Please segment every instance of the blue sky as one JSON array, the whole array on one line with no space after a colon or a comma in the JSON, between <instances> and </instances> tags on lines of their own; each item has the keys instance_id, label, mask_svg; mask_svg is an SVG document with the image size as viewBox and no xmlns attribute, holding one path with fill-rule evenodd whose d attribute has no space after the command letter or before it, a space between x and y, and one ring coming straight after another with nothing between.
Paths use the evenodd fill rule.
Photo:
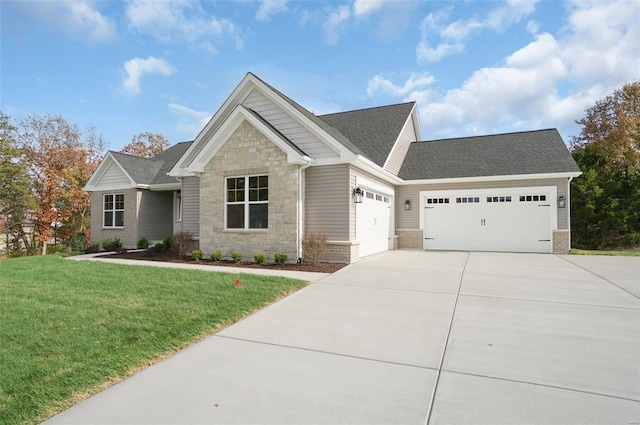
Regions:
<instances>
[{"instance_id":1,"label":"blue sky","mask_svg":"<svg viewBox=\"0 0 640 425\"><path fill-rule=\"evenodd\" d=\"M255 74L316 114L321 114L417 100L424 139L432 139L557 127L566 141L580 131L574 120L582 118L585 108L627 82L640 79L640 1L459 1L455 2L382 0L328 1L59 1L1 1L0 109L17 121L31 114L58 114L83 128L93 124L112 150L120 150L135 134L145 131L164 134L172 143L193 139L248 71Z\"/></svg>"}]
</instances>

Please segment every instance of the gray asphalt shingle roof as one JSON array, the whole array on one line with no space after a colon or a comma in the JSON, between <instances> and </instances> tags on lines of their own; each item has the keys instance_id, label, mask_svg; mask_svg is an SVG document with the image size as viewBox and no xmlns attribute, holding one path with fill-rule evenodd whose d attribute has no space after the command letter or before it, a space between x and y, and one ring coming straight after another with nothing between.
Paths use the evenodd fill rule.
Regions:
<instances>
[{"instance_id":1,"label":"gray asphalt shingle roof","mask_svg":"<svg viewBox=\"0 0 640 425\"><path fill-rule=\"evenodd\" d=\"M381 167L384 165L405 123L414 107L415 102L409 102L400 104L350 111L319 116L320 119L336 129L347 138L362 151L363 155Z\"/></svg>"},{"instance_id":2,"label":"gray asphalt shingle roof","mask_svg":"<svg viewBox=\"0 0 640 425\"><path fill-rule=\"evenodd\" d=\"M566 172L580 172L557 130L553 129L533 131L418 142L412 142L398 176L405 180L436 179L487 176L498 176Z\"/></svg>"},{"instance_id":3,"label":"gray asphalt shingle roof","mask_svg":"<svg viewBox=\"0 0 640 425\"><path fill-rule=\"evenodd\" d=\"M176 183L176 179L166 175L185 152L192 142L182 142L171 147L153 158L145 158L113 151L110 152L117 161L137 184L155 184Z\"/></svg>"}]
</instances>

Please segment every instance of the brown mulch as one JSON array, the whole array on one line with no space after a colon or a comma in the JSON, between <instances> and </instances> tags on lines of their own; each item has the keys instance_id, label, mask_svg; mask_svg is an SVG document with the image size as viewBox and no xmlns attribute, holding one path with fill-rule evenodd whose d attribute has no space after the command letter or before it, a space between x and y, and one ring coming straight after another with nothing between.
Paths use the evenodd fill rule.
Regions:
<instances>
[{"instance_id":1,"label":"brown mulch","mask_svg":"<svg viewBox=\"0 0 640 425\"><path fill-rule=\"evenodd\" d=\"M169 252L165 252L152 254L148 254L143 251L138 252L116 253L108 256L108 258L118 258L132 260L159 261L164 262L193 264L230 267L257 268L277 270L287 270L311 272L332 273L346 266L346 264L336 263L324 263L312 264L308 263L298 264L267 264L261 265L251 262L244 262L236 263L229 261L219 261L215 262L210 260L193 260L188 256L182 256Z\"/></svg>"}]
</instances>

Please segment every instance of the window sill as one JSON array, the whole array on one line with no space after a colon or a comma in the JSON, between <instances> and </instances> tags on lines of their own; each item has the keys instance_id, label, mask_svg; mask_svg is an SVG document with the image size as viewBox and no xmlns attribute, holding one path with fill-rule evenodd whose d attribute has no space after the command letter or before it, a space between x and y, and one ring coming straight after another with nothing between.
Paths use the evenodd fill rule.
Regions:
<instances>
[{"instance_id":1,"label":"window sill","mask_svg":"<svg viewBox=\"0 0 640 425\"><path fill-rule=\"evenodd\" d=\"M223 229L222 233L231 233L250 234L257 234L266 233L270 230L268 229Z\"/></svg>"},{"instance_id":2,"label":"window sill","mask_svg":"<svg viewBox=\"0 0 640 425\"><path fill-rule=\"evenodd\" d=\"M107 227L103 226L102 229L103 230L123 230L124 228L124 226L115 226Z\"/></svg>"}]
</instances>

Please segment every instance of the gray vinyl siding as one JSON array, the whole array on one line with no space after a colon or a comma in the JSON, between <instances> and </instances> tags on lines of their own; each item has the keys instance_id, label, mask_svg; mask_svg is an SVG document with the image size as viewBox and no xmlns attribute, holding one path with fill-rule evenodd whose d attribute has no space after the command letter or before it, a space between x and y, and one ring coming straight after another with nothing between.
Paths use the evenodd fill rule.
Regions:
<instances>
[{"instance_id":1,"label":"gray vinyl siding","mask_svg":"<svg viewBox=\"0 0 640 425\"><path fill-rule=\"evenodd\" d=\"M258 90L254 88L242 103L242 105L256 112L277 129L309 156L316 159L336 157L338 155L289 115L265 96Z\"/></svg>"},{"instance_id":2,"label":"gray vinyl siding","mask_svg":"<svg viewBox=\"0 0 640 425\"><path fill-rule=\"evenodd\" d=\"M129 179L118 166L112 160L111 162L102 176L96 186L97 189L105 188L126 187L131 187L131 182Z\"/></svg>"},{"instance_id":3,"label":"gray vinyl siding","mask_svg":"<svg viewBox=\"0 0 640 425\"><path fill-rule=\"evenodd\" d=\"M420 228L419 217L419 192L424 191L436 190L483 189L521 187L552 186L557 186L557 196L563 196L567 199L567 179L537 179L535 180L523 180L470 183L453 183L432 185L428 184L416 185L408 185L398 186L396 190L396 227L400 229L415 229ZM558 229L567 229L569 208L557 208L557 217ZM404 208L404 204L406 200L410 200L411 204L411 208L408 212Z\"/></svg>"},{"instance_id":4,"label":"gray vinyl siding","mask_svg":"<svg viewBox=\"0 0 640 425\"><path fill-rule=\"evenodd\" d=\"M337 241L349 241L349 223L350 191L349 182L350 174L348 165L338 165L311 167L305 170L305 234L316 233L326 236L328 240Z\"/></svg>"},{"instance_id":5,"label":"gray vinyl siding","mask_svg":"<svg viewBox=\"0 0 640 425\"><path fill-rule=\"evenodd\" d=\"M414 126L413 115L410 115L402 130L386 164L385 169L397 176L399 172L404 160L411 143L416 141L415 127Z\"/></svg>"},{"instance_id":6,"label":"gray vinyl siding","mask_svg":"<svg viewBox=\"0 0 640 425\"><path fill-rule=\"evenodd\" d=\"M199 222L200 216L200 179L197 177L185 177L182 181L182 231L191 233L195 237L199 237L200 233L200 226Z\"/></svg>"},{"instance_id":7,"label":"gray vinyl siding","mask_svg":"<svg viewBox=\"0 0 640 425\"><path fill-rule=\"evenodd\" d=\"M173 192L155 192L144 190L139 192L138 231L138 238L145 237L150 241L158 241L163 239L173 233Z\"/></svg>"}]
</instances>

